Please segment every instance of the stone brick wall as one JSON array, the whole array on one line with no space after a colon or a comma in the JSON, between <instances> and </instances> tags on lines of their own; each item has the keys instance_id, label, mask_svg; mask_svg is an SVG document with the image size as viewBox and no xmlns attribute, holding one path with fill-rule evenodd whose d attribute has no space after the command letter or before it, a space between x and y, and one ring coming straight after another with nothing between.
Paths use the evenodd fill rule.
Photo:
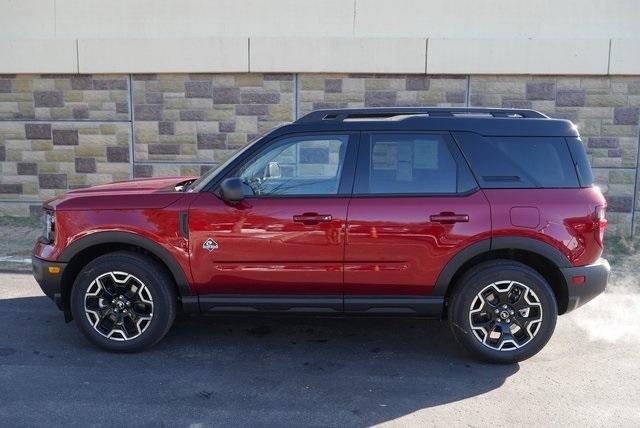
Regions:
<instances>
[{"instance_id":1,"label":"stone brick wall","mask_svg":"<svg viewBox=\"0 0 640 428\"><path fill-rule=\"evenodd\" d=\"M640 227L640 221L633 222L634 210L639 211L637 178L640 101L640 76L619 77L511 76L474 76L274 74L244 74L81 75L0 75L0 213L25 216L37 213L40 201L65 190L134 177L169 175L197 175L225 160L249 141L278 125L315 109L339 107L426 106L483 106L533 108L551 116L570 119L578 126L589 153L597 181L609 200L610 233L627 236Z\"/></svg>"}]
</instances>

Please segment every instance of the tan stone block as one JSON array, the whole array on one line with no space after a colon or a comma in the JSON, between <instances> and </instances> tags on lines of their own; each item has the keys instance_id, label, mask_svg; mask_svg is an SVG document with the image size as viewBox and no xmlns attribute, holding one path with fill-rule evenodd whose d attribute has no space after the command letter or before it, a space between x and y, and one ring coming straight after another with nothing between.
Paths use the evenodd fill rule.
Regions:
<instances>
[{"instance_id":1,"label":"tan stone block","mask_svg":"<svg viewBox=\"0 0 640 428\"><path fill-rule=\"evenodd\" d=\"M243 146L246 144L247 140L246 134L242 133L231 133L227 135L227 142L228 146L233 147L231 146L236 147Z\"/></svg>"},{"instance_id":2,"label":"tan stone block","mask_svg":"<svg viewBox=\"0 0 640 428\"><path fill-rule=\"evenodd\" d=\"M31 149L35 151L48 151L53 149L53 145L52 141L44 140L33 140L31 143Z\"/></svg>"},{"instance_id":3,"label":"tan stone block","mask_svg":"<svg viewBox=\"0 0 640 428\"><path fill-rule=\"evenodd\" d=\"M28 101L33 102L33 97L32 93L18 92L12 92L10 93L0 93L0 102L5 102L14 101L12 102Z\"/></svg>"},{"instance_id":4,"label":"tan stone block","mask_svg":"<svg viewBox=\"0 0 640 428\"><path fill-rule=\"evenodd\" d=\"M120 91L110 91L109 94L110 100L115 103L116 102L128 102L128 95L126 91L118 90Z\"/></svg>"},{"instance_id":5,"label":"tan stone block","mask_svg":"<svg viewBox=\"0 0 640 428\"><path fill-rule=\"evenodd\" d=\"M33 90L33 81L29 79L17 79L13 81L13 91L16 92L26 92L31 93Z\"/></svg>"},{"instance_id":6,"label":"tan stone block","mask_svg":"<svg viewBox=\"0 0 640 428\"><path fill-rule=\"evenodd\" d=\"M76 147L75 152L77 157L91 157L106 158L106 146L103 144L99 144L97 145L83 145Z\"/></svg>"},{"instance_id":7,"label":"tan stone block","mask_svg":"<svg viewBox=\"0 0 640 428\"><path fill-rule=\"evenodd\" d=\"M14 114L19 112L19 104L16 102L0 102L0 118L11 118L15 115Z\"/></svg>"},{"instance_id":8,"label":"tan stone block","mask_svg":"<svg viewBox=\"0 0 640 428\"><path fill-rule=\"evenodd\" d=\"M199 176L200 174L200 170L199 166L185 165L181 167L181 175L188 176Z\"/></svg>"},{"instance_id":9,"label":"tan stone block","mask_svg":"<svg viewBox=\"0 0 640 428\"><path fill-rule=\"evenodd\" d=\"M234 109L224 108L216 108L209 112L208 120L217 121L232 121L236 117Z\"/></svg>"},{"instance_id":10,"label":"tan stone block","mask_svg":"<svg viewBox=\"0 0 640 428\"><path fill-rule=\"evenodd\" d=\"M55 90L55 81L52 79L45 79L39 78L33 80L33 89L34 91L38 91Z\"/></svg>"},{"instance_id":11,"label":"tan stone block","mask_svg":"<svg viewBox=\"0 0 640 428\"><path fill-rule=\"evenodd\" d=\"M242 87L261 87L263 84L263 75L261 74L251 73L253 74L241 74L235 76L235 86Z\"/></svg>"},{"instance_id":12,"label":"tan stone block","mask_svg":"<svg viewBox=\"0 0 640 428\"><path fill-rule=\"evenodd\" d=\"M380 79L373 78L369 79L365 79L365 90L388 90L392 89L391 87L390 80L388 79Z\"/></svg>"},{"instance_id":13,"label":"tan stone block","mask_svg":"<svg viewBox=\"0 0 640 428\"><path fill-rule=\"evenodd\" d=\"M50 162L69 162L74 160L74 149L55 149L45 153L45 159Z\"/></svg>"},{"instance_id":14,"label":"tan stone block","mask_svg":"<svg viewBox=\"0 0 640 428\"><path fill-rule=\"evenodd\" d=\"M421 92L417 94L417 101L421 103L428 104L432 104L445 103L446 101L445 94L441 92Z\"/></svg>"},{"instance_id":15,"label":"tan stone block","mask_svg":"<svg viewBox=\"0 0 640 428\"><path fill-rule=\"evenodd\" d=\"M22 150L10 150L6 150L5 158L7 162L13 162L22 161Z\"/></svg>"},{"instance_id":16,"label":"tan stone block","mask_svg":"<svg viewBox=\"0 0 640 428\"><path fill-rule=\"evenodd\" d=\"M54 173L58 172L58 163L54 162L43 162L45 163L41 163L38 165L38 169L39 173Z\"/></svg>"},{"instance_id":17,"label":"tan stone block","mask_svg":"<svg viewBox=\"0 0 640 428\"><path fill-rule=\"evenodd\" d=\"M213 154L213 158L215 162L221 163L225 162L227 160L236 153L236 150L215 150Z\"/></svg>"},{"instance_id":18,"label":"tan stone block","mask_svg":"<svg viewBox=\"0 0 640 428\"><path fill-rule=\"evenodd\" d=\"M301 76L298 83L300 90L317 90L324 91L325 78L318 76Z\"/></svg>"},{"instance_id":19,"label":"tan stone block","mask_svg":"<svg viewBox=\"0 0 640 428\"><path fill-rule=\"evenodd\" d=\"M38 185L35 183L23 183L22 190L23 188L23 194L30 195L34 195L38 193Z\"/></svg>"},{"instance_id":20,"label":"tan stone block","mask_svg":"<svg viewBox=\"0 0 640 428\"><path fill-rule=\"evenodd\" d=\"M186 145L181 145L180 150L181 150L181 154L187 156L187 157L191 156L195 156L198 155L197 145L193 144L184 144Z\"/></svg>"},{"instance_id":21,"label":"tan stone block","mask_svg":"<svg viewBox=\"0 0 640 428\"><path fill-rule=\"evenodd\" d=\"M86 90L84 93L84 99L87 103L92 104L97 106L105 102L109 101L110 96L108 91L90 90Z\"/></svg>"},{"instance_id":22,"label":"tan stone block","mask_svg":"<svg viewBox=\"0 0 640 428\"><path fill-rule=\"evenodd\" d=\"M162 78L159 82L160 90L163 92L184 92L185 90L184 79L178 79L174 78L166 79Z\"/></svg>"},{"instance_id":23,"label":"tan stone block","mask_svg":"<svg viewBox=\"0 0 640 428\"><path fill-rule=\"evenodd\" d=\"M136 126L135 131L135 140L136 144L148 144L157 142L159 137L157 125L155 127L151 126L152 127L140 127ZM156 124L154 121L152 124Z\"/></svg>"},{"instance_id":24,"label":"tan stone block","mask_svg":"<svg viewBox=\"0 0 640 428\"><path fill-rule=\"evenodd\" d=\"M23 117L33 117L35 116L35 112L34 107L32 102L28 101L29 102L19 102L18 105L18 109L20 113Z\"/></svg>"},{"instance_id":25,"label":"tan stone block","mask_svg":"<svg viewBox=\"0 0 640 428\"><path fill-rule=\"evenodd\" d=\"M626 95L617 95L599 94L595 95L591 94L586 95L585 105L588 106L609 107L614 106L625 106L627 99Z\"/></svg>"},{"instance_id":26,"label":"tan stone block","mask_svg":"<svg viewBox=\"0 0 640 428\"><path fill-rule=\"evenodd\" d=\"M71 90L71 83L70 79L56 79L54 83L54 86L56 90L60 90L64 91ZM66 100L66 95L65 98Z\"/></svg>"},{"instance_id":27,"label":"tan stone block","mask_svg":"<svg viewBox=\"0 0 640 428\"><path fill-rule=\"evenodd\" d=\"M66 120L73 119L73 115L71 109L67 107L61 107L57 108L51 108L50 111L50 118L56 120Z\"/></svg>"},{"instance_id":28,"label":"tan stone block","mask_svg":"<svg viewBox=\"0 0 640 428\"><path fill-rule=\"evenodd\" d=\"M633 137L637 136L638 132L638 127L634 125L618 125L604 124L603 122L602 129L602 136L624 136Z\"/></svg>"},{"instance_id":29,"label":"tan stone block","mask_svg":"<svg viewBox=\"0 0 640 428\"><path fill-rule=\"evenodd\" d=\"M224 74L216 74L211 76L212 84L215 87L235 87L235 80L234 75Z\"/></svg>"},{"instance_id":30,"label":"tan stone block","mask_svg":"<svg viewBox=\"0 0 640 428\"><path fill-rule=\"evenodd\" d=\"M100 162L96 164L96 172L99 174L110 174L117 175L115 174L124 175L128 175L130 170L130 165L127 163L114 163Z\"/></svg>"},{"instance_id":31,"label":"tan stone block","mask_svg":"<svg viewBox=\"0 0 640 428\"><path fill-rule=\"evenodd\" d=\"M314 91L308 90L306 91L300 92L299 96L299 100L300 102L304 102L323 101L326 94L322 91Z\"/></svg>"},{"instance_id":32,"label":"tan stone block","mask_svg":"<svg viewBox=\"0 0 640 428\"><path fill-rule=\"evenodd\" d=\"M45 152L41 151L25 151L22 153L23 161L28 162L41 162L45 161Z\"/></svg>"},{"instance_id":33,"label":"tan stone block","mask_svg":"<svg viewBox=\"0 0 640 428\"><path fill-rule=\"evenodd\" d=\"M258 131L257 125L257 117L249 116L238 116L236 119L236 131L240 132L255 133Z\"/></svg>"},{"instance_id":34,"label":"tan stone block","mask_svg":"<svg viewBox=\"0 0 640 428\"><path fill-rule=\"evenodd\" d=\"M286 105L269 105L269 118L278 121L288 122L294 120L293 115L293 110L292 106Z\"/></svg>"}]
</instances>

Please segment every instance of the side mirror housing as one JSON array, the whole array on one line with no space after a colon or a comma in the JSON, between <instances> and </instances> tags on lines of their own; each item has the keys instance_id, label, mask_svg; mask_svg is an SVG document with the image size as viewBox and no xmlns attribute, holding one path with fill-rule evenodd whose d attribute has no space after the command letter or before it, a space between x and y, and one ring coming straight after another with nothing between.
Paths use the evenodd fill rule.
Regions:
<instances>
[{"instance_id":1,"label":"side mirror housing","mask_svg":"<svg viewBox=\"0 0 640 428\"><path fill-rule=\"evenodd\" d=\"M226 201L232 203L238 203L244 199L243 186L242 180L236 177L231 177L222 181L220 187L221 197Z\"/></svg>"},{"instance_id":2,"label":"side mirror housing","mask_svg":"<svg viewBox=\"0 0 640 428\"><path fill-rule=\"evenodd\" d=\"M281 178L281 170L278 162L270 161L272 162L269 162L265 170L264 178L278 179Z\"/></svg>"}]
</instances>

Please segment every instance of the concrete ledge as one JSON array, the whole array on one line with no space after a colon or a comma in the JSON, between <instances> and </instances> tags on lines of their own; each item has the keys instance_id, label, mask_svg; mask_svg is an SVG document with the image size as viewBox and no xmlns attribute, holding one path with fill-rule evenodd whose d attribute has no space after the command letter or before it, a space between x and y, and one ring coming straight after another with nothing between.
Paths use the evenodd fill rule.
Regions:
<instances>
[{"instance_id":1,"label":"concrete ledge","mask_svg":"<svg viewBox=\"0 0 640 428\"><path fill-rule=\"evenodd\" d=\"M426 38L300 38L290 37L286 38L252 37L250 41L250 71L255 72L295 72L330 73L425 73L426 47Z\"/></svg>"},{"instance_id":2,"label":"concrete ledge","mask_svg":"<svg viewBox=\"0 0 640 428\"><path fill-rule=\"evenodd\" d=\"M611 43L610 64L609 73L621 75L628 74L640 74L640 39L612 39Z\"/></svg>"},{"instance_id":3,"label":"concrete ledge","mask_svg":"<svg viewBox=\"0 0 640 428\"><path fill-rule=\"evenodd\" d=\"M164 39L82 39L78 40L79 73L147 73L164 72L168 73L191 72L248 72L248 38L224 38Z\"/></svg>"},{"instance_id":4,"label":"concrete ledge","mask_svg":"<svg viewBox=\"0 0 640 428\"><path fill-rule=\"evenodd\" d=\"M42 40L0 40L0 73L77 73L77 65L76 40L47 39Z\"/></svg>"},{"instance_id":5,"label":"concrete ledge","mask_svg":"<svg viewBox=\"0 0 640 428\"><path fill-rule=\"evenodd\" d=\"M608 71L609 39L454 39L430 38L428 46L427 72L431 74L543 74L606 75Z\"/></svg>"}]
</instances>

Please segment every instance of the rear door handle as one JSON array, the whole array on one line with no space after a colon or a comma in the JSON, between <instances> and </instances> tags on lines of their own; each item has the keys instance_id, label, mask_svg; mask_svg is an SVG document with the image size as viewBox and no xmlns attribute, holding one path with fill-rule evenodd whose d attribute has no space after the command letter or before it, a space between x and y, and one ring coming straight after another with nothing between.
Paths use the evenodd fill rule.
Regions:
<instances>
[{"instance_id":1,"label":"rear door handle","mask_svg":"<svg viewBox=\"0 0 640 428\"><path fill-rule=\"evenodd\" d=\"M441 213L430 216L430 221L445 224L451 224L459 222L468 222L470 217L466 214L458 214L451 212L441 212Z\"/></svg>"},{"instance_id":2,"label":"rear door handle","mask_svg":"<svg viewBox=\"0 0 640 428\"><path fill-rule=\"evenodd\" d=\"M313 225L318 224L322 222L328 222L332 221L332 216L327 214L307 213L299 215L293 215L293 221L307 225Z\"/></svg>"}]
</instances>

